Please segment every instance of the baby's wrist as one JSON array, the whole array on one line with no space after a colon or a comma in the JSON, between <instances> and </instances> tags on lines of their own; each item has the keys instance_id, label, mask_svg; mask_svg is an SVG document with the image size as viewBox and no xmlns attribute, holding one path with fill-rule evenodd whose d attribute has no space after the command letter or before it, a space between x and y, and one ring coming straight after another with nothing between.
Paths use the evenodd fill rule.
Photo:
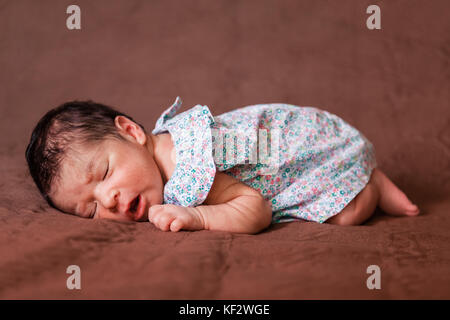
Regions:
<instances>
[{"instance_id":1,"label":"baby's wrist","mask_svg":"<svg viewBox=\"0 0 450 320\"><path fill-rule=\"evenodd\" d=\"M187 207L187 208L189 212L194 218L195 221L198 222L198 226L199 230L207 229L206 228L205 218L204 216L202 213L202 212L199 207Z\"/></svg>"}]
</instances>

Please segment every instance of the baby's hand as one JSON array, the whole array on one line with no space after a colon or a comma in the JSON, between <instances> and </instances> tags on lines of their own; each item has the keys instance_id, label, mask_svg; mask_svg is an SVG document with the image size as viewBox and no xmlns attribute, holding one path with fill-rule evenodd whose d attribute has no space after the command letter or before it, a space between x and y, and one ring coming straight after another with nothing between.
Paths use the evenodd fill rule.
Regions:
<instances>
[{"instance_id":1,"label":"baby's hand","mask_svg":"<svg viewBox=\"0 0 450 320\"><path fill-rule=\"evenodd\" d=\"M195 208L189 207L184 207L176 205L170 204L166 204L162 205L153 205L149 210L148 218L150 222L163 231L169 231L176 232L182 229L185 230L200 230L204 229L203 219L201 217L199 212Z\"/></svg>"}]
</instances>

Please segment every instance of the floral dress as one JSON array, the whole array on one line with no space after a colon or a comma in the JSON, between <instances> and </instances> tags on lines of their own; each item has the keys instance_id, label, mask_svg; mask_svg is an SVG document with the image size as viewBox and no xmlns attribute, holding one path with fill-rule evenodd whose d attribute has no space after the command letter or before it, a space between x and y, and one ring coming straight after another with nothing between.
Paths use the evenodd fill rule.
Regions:
<instances>
[{"instance_id":1,"label":"floral dress","mask_svg":"<svg viewBox=\"0 0 450 320\"><path fill-rule=\"evenodd\" d=\"M266 200L272 202L272 223L293 221L300 219L322 223L342 210L368 183L373 169L377 166L374 147L360 132L337 116L325 111L311 107L302 107L280 103L251 105L216 116L212 115L208 107L204 105L197 105L186 111L176 114L182 104L181 100L178 96L173 105L164 111L158 119L152 133L156 134L170 132L176 153L176 168L164 187L164 202L185 206L198 206L205 200L212 185L217 169L237 179L260 192Z\"/></svg>"}]
</instances>

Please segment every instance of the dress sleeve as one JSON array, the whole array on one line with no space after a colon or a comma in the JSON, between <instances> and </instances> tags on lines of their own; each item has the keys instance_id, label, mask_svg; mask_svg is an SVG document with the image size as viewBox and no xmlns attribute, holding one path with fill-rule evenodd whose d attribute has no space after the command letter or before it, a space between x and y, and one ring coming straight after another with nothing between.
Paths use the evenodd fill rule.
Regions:
<instances>
[{"instance_id":1,"label":"dress sleeve","mask_svg":"<svg viewBox=\"0 0 450 320\"><path fill-rule=\"evenodd\" d=\"M207 106L198 105L180 114L167 123L166 126L172 136L173 143L176 151L176 166L174 172L165 186L164 191L164 199L165 203L170 203L188 207L194 207L204 202L212 186L216 172L216 168L212 152L212 143L211 126L214 122L214 118Z\"/></svg>"},{"instance_id":2,"label":"dress sleeve","mask_svg":"<svg viewBox=\"0 0 450 320\"><path fill-rule=\"evenodd\" d=\"M174 103L161 114L157 120L154 128L151 133L155 135L166 131L168 130L165 128L166 122L170 121L175 115L176 113L180 108L182 104L182 99L178 96L177 96Z\"/></svg>"}]
</instances>

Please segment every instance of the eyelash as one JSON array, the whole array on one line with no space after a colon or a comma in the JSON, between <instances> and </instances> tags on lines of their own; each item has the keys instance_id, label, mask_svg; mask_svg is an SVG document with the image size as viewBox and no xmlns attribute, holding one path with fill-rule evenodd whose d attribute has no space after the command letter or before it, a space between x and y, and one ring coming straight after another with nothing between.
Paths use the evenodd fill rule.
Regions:
<instances>
[{"instance_id":1,"label":"eyelash","mask_svg":"<svg viewBox=\"0 0 450 320\"><path fill-rule=\"evenodd\" d=\"M103 181L105 179L108 173L109 169L109 164L108 162L107 169L103 178Z\"/></svg>"},{"instance_id":2,"label":"eyelash","mask_svg":"<svg viewBox=\"0 0 450 320\"><path fill-rule=\"evenodd\" d=\"M96 202L95 208L93 212L90 217L91 218L93 218L95 216L97 209L98 204ZM108 163L106 172L105 173L102 180L106 180L105 179L109 171L109 163Z\"/></svg>"}]
</instances>

